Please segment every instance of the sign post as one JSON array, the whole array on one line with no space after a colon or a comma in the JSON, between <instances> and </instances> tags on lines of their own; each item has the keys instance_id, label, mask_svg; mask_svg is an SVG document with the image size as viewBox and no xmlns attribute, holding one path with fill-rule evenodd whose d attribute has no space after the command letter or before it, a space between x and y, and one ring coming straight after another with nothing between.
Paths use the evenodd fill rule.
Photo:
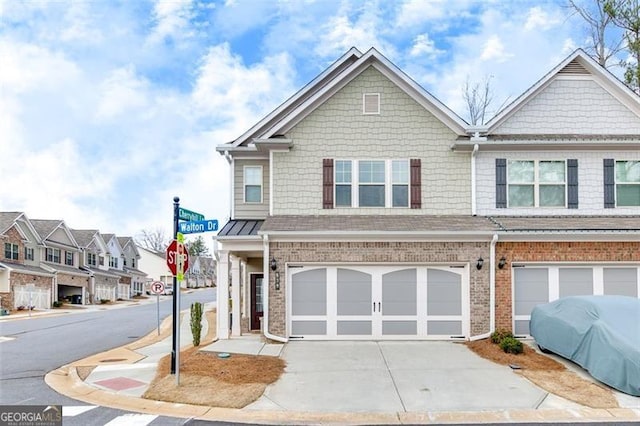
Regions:
<instances>
[{"instance_id":1,"label":"sign post","mask_svg":"<svg viewBox=\"0 0 640 426\"><path fill-rule=\"evenodd\" d=\"M178 309L179 295L179 289L177 283L177 279L174 271L172 269L173 277L173 309L172 340L171 365L171 374L175 374L176 370L177 360L179 348L179 343L176 339L177 332L179 331L179 313ZM174 201L173 236L174 240L172 244L174 243L177 236L180 212L179 203L180 199L176 196L173 200Z\"/></svg>"},{"instance_id":2,"label":"sign post","mask_svg":"<svg viewBox=\"0 0 640 426\"><path fill-rule=\"evenodd\" d=\"M160 293L161 295L164 291L164 283L159 281L156 281L152 283L150 288L152 292L156 294L157 300L157 331L158 337L160 334L160 318L159 301Z\"/></svg>"}]
</instances>

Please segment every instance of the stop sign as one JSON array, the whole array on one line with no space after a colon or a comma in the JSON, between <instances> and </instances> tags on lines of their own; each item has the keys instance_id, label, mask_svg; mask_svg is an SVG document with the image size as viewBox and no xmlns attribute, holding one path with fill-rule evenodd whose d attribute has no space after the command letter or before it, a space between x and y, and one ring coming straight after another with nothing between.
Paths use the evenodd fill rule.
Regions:
<instances>
[{"instance_id":1,"label":"stop sign","mask_svg":"<svg viewBox=\"0 0 640 426\"><path fill-rule=\"evenodd\" d=\"M167 248L166 255L167 265L174 276L187 270L189 265L189 261L188 252L184 244L180 243L176 240L173 240ZM178 265L181 256L183 264L182 270L179 270Z\"/></svg>"}]
</instances>

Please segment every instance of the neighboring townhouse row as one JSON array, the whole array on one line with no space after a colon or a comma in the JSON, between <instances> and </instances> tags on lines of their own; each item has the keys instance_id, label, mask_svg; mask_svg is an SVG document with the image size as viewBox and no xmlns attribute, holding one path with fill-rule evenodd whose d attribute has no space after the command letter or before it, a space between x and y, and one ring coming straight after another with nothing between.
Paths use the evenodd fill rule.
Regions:
<instances>
[{"instance_id":1,"label":"neighboring townhouse row","mask_svg":"<svg viewBox=\"0 0 640 426\"><path fill-rule=\"evenodd\" d=\"M99 303L103 300L127 299L143 293L146 274L136 268L140 255L130 236L123 238L93 230L70 229L63 220L46 220L30 219L22 212L0 212L0 242L4 249L0 257L0 287L1 307L10 310L31 305L38 309L49 309L55 301L79 304Z\"/></svg>"},{"instance_id":2,"label":"neighboring townhouse row","mask_svg":"<svg viewBox=\"0 0 640 426\"><path fill-rule=\"evenodd\" d=\"M364 54L354 48L236 140L216 147L230 164L231 217L218 234L218 300L231 300L218 306L217 336L223 339L258 330L271 339L474 339L488 336L495 328L506 328L526 337L533 306L570 295L609 294L640 295L640 98L581 50L577 50L483 126L470 126L373 48Z\"/></svg>"}]
</instances>

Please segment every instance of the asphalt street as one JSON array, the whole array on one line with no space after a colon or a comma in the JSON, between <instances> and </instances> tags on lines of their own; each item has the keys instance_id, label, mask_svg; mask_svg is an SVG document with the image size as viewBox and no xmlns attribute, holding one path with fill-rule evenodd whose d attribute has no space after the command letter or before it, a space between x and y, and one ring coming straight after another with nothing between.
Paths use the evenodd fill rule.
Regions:
<instances>
[{"instance_id":1,"label":"asphalt street","mask_svg":"<svg viewBox=\"0 0 640 426\"><path fill-rule=\"evenodd\" d=\"M95 311L81 310L71 313L0 322L0 336L12 339L0 341L0 405L50 405L79 406L85 404L59 394L51 389L44 381L45 374L61 366L97 353L137 340L155 329L157 325L157 303L150 303L130 307ZM75 417L64 418L64 424L103 425L116 415L127 415L128 412L101 407L95 407ZM181 309L187 309L193 301L208 303L216 300L216 289L208 288L181 294ZM160 296L160 321L172 313L172 296ZM153 424L164 424L171 425L184 424L185 419L153 419Z\"/></svg>"}]
</instances>

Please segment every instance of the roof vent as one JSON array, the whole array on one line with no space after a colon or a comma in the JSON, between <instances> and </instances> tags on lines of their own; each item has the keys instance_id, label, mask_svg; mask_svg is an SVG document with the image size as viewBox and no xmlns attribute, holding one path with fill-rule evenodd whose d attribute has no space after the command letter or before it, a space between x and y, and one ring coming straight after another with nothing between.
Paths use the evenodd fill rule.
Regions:
<instances>
[{"instance_id":1,"label":"roof vent","mask_svg":"<svg viewBox=\"0 0 640 426\"><path fill-rule=\"evenodd\" d=\"M380 114L380 93L364 93L363 96L363 114Z\"/></svg>"},{"instance_id":2,"label":"roof vent","mask_svg":"<svg viewBox=\"0 0 640 426\"><path fill-rule=\"evenodd\" d=\"M581 64L575 59L574 59L562 69L559 72L559 74L579 74L581 75L590 74L588 70Z\"/></svg>"}]
</instances>

